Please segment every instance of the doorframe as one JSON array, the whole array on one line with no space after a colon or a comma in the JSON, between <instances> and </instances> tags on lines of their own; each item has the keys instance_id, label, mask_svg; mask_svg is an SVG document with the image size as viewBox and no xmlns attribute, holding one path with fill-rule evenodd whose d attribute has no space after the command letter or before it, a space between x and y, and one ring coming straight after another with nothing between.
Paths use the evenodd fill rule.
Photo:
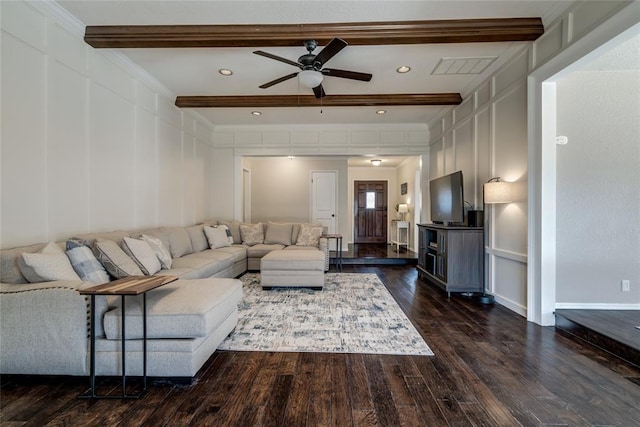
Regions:
<instances>
[{"instance_id":1,"label":"doorframe","mask_svg":"<svg viewBox=\"0 0 640 427\"><path fill-rule=\"evenodd\" d=\"M364 181L365 182L376 182L374 181L386 182L387 189L386 190L386 210L387 220L385 221L386 235L386 240L385 244L390 244L390 224L392 219L390 213L390 181L387 179L354 179L351 181L352 201L351 199L352 207L350 216L351 230L351 240L355 245L356 237L356 224L355 217L357 212L356 207L356 202L357 198L356 191L356 182Z\"/></svg>"}]
</instances>

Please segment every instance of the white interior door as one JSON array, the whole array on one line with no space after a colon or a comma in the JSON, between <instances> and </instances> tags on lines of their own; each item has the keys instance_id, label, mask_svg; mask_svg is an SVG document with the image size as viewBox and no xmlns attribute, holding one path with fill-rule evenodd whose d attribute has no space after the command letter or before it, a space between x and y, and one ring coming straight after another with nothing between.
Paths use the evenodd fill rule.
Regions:
<instances>
[{"instance_id":1,"label":"white interior door","mask_svg":"<svg viewBox=\"0 0 640 427\"><path fill-rule=\"evenodd\" d=\"M312 171L312 187L311 202L312 222L322 224L326 229L328 234L337 233L337 171Z\"/></svg>"}]
</instances>

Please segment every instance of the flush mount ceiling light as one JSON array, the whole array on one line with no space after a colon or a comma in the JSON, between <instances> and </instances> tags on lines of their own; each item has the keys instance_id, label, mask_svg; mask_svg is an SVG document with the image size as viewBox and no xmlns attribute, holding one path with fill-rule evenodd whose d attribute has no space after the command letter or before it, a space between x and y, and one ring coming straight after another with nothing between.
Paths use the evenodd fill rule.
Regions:
<instances>
[{"instance_id":1,"label":"flush mount ceiling light","mask_svg":"<svg viewBox=\"0 0 640 427\"><path fill-rule=\"evenodd\" d=\"M227 69L221 69L218 71L221 75L228 76L229 76L233 74L233 72L231 70Z\"/></svg>"},{"instance_id":2,"label":"flush mount ceiling light","mask_svg":"<svg viewBox=\"0 0 640 427\"><path fill-rule=\"evenodd\" d=\"M295 156L291 155L290 156L289 154L288 159L291 160L295 159Z\"/></svg>"},{"instance_id":3,"label":"flush mount ceiling light","mask_svg":"<svg viewBox=\"0 0 640 427\"><path fill-rule=\"evenodd\" d=\"M314 88L320 85L323 80L323 76L321 72L312 70L303 70L298 73L298 78L301 85L308 88Z\"/></svg>"},{"instance_id":4,"label":"flush mount ceiling light","mask_svg":"<svg viewBox=\"0 0 640 427\"><path fill-rule=\"evenodd\" d=\"M382 160L378 159L374 159L370 161L373 166L379 166L382 162Z\"/></svg>"},{"instance_id":5,"label":"flush mount ceiling light","mask_svg":"<svg viewBox=\"0 0 640 427\"><path fill-rule=\"evenodd\" d=\"M385 110L378 110L377 109L376 114L383 115L381 114L386 114L387 111Z\"/></svg>"},{"instance_id":6,"label":"flush mount ceiling light","mask_svg":"<svg viewBox=\"0 0 640 427\"><path fill-rule=\"evenodd\" d=\"M412 69L408 66L401 66L396 69L396 72L401 73L407 73Z\"/></svg>"},{"instance_id":7,"label":"flush mount ceiling light","mask_svg":"<svg viewBox=\"0 0 640 427\"><path fill-rule=\"evenodd\" d=\"M259 111L252 111L251 114L255 116L260 116L262 113Z\"/></svg>"}]
</instances>

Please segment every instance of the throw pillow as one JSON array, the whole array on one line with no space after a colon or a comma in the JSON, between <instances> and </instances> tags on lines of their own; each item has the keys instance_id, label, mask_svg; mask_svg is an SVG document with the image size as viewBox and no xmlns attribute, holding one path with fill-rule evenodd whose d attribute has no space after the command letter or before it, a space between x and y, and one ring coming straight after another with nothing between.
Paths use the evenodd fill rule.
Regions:
<instances>
[{"instance_id":1,"label":"throw pillow","mask_svg":"<svg viewBox=\"0 0 640 427\"><path fill-rule=\"evenodd\" d=\"M240 231L242 243L246 245L251 246L258 244L262 244L264 241L264 237L263 226L261 222L256 224L240 224Z\"/></svg>"},{"instance_id":2,"label":"throw pillow","mask_svg":"<svg viewBox=\"0 0 640 427\"><path fill-rule=\"evenodd\" d=\"M231 245L227 234L228 228L225 226L205 226L204 228L205 234L209 243L209 247L212 249L227 247Z\"/></svg>"},{"instance_id":3,"label":"throw pillow","mask_svg":"<svg viewBox=\"0 0 640 427\"><path fill-rule=\"evenodd\" d=\"M76 240L68 240L66 244L66 253L74 270L83 281L90 282L96 284L103 284L109 282L109 276L102 264L98 261L89 247Z\"/></svg>"},{"instance_id":4,"label":"throw pillow","mask_svg":"<svg viewBox=\"0 0 640 427\"><path fill-rule=\"evenodd\" d=\"M170 252L162 242L159 238L142 234L141 239L146 242L147 242L154 252L156 256L159 260L161 264L161 269L171 269L172 263L172 258Z\"/></svg>"},{"instance_id":5,"label":"throw pillow","mask_svg":"<svg viewBox=\"0 0 640 427\"><path fill-rule=\"evenodd\" d=\"M293 226L292 223L286 223L268 222L264 240L266 244L281 244L287 246L292 245L292 230Z\"/></svg>"},{"instance_id":6,"label":"throw pillow","mask_svg":"<svg viewBox=\"0 0 640 427\"><path fill-rule=\"evenodd\" d=\"M22 273L27 280L32 283L61 280L81 280L74 270L68 258L65 253L56 243L50 242L37 253L23 253L20 258L19 267Z\"/></svg>"},{"instance_id":7,"label":"throw pillow","mask_svg":"<svg viewBox=\"0 0 640 427\"><path fill-rule=\"evenodd\" d=\"M223 225L227 226L231 233L233 238L233 243L237 244L241 244L242 240L240 232L240 222L236 221L226 222L228 221L221 221L220 224Z\"/></svg>"},{"instance_id":8,"label":"throw pillow","mask_svg":"<svg viewBox=\"0 0 640 427\"><path fill-rule=\"evenodd\" d=\"M125 237L124 237L122 243L122 248L127 255L134 261L145 275L152 275L161 270L161 264L154 251L146 241Z\"/></svg>"},{"instance_id":9,"label":"throw pillow","mask_svg":"<svg viewBox=\"0 0 640 427\"><path fill-rule=\"evenodd\" d=\"M319 246L319 238L321 237L323 230L323 226L314 226L306 224L301 224L300 230L296 244L298 246L312 246L316 247Z\"/></svg>"},{"instance_id":10,"label":"throw pillow","mask_svg":"<svg viewBox=\"0 0 640 427\"><path fill-rule=\"evenodd\" d=\"M93 245L92 249L95 256L112 276L118 279L130 276L141 276L143 273L138 266L114 241L103 239L97 239Z\"/></svg>"},{"instance_id":11,"label":"throw pillow","mask_svg":"<svg viewBox=\"0 0 640 427\"><path fill-rule=\"evenodd\" d=\"M203 223L198 225L194 225L186 228L190 238L192 246L194 252L200 252L206 250L209 246L203 228Z\"/></svg>"}]
</instances>

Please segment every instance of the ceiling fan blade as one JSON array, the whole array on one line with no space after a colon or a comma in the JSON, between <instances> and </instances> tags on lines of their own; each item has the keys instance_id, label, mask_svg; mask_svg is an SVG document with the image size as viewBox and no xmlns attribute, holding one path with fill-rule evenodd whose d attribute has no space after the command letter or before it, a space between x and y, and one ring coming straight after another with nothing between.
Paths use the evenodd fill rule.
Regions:
<instances>
[{"instance_id":1,"label":"ceiling fan blade","mask_svg":"<svg viewBox=\"0 0 640 427\"><path fill-rule=\"evenodd\" d=\"M336 77L350 79L364 81L368 82L372 79L372 74L344 70L325 68L321 71L323 75L326 75Z\"/></svg>"},{"instance_id":2,"label":"ceiling fan blade","mask_svg":"<svg viewBox=\"0 0 640 427\"><path fill-rule=\"evenodd\" d=\"M279 78L259 86L259 88L264 89L268 88L274 85L285 81L297 76L298 72L296 72Z\"/></svg>"},{"instance_id":3,"label":"ceiling fan blade","mask_svg":"<svg viewBox=\"0 0 640 427\"><path fill-rule=\"evenodd\" d=\"M314 62L318 62L322 65L324 64L345 47L347 46L347 42L339 38L333 38L322 50L322 51L315 56Z\"/></svg>"},{"instance_id":4,"label":"ceiling fan blade","mask_svg":"<svg viewBox=\"0 0 640 427\"><path fill-rule=\"evenodd\" d=\"M319 85L313 88L314 93L316 98L318 98L318 99L323 97L327 95L326 94L323 89L322 84Z\"/></svg>"},{"instance_id":5,"label":"ceiling fan blade","mask_svg":"<svg viewBox=\"0 0 640 427\"><path fill-rule=\"evenodd\" d=\"M255 51L252 53L262 56L292 65L297 67L301 69L303 68L303 65L297 62L275 55L262 51Z\"/></svg>"}]
</instances>

